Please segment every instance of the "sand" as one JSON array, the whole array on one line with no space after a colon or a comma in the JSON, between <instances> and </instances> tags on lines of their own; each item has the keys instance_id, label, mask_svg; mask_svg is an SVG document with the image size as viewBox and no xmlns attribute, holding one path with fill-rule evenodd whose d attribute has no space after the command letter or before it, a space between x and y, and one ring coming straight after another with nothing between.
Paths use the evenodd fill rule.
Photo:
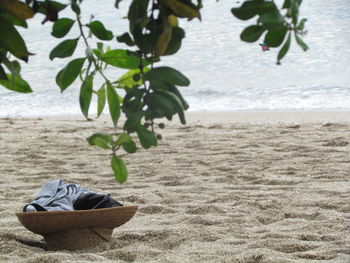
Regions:
<instances>
[{"instance_id":1,"label":"sand","mask_svg":"<svg viewBox=\"0 0 350 263\"><path fill-rule=\"evenodd\" d=\"M85 138L94 132L110 131L111 123L106 117L94 122L82 121L81 117L36 118L18 119L0 119L0 212L0 262L51 262L276 262L350 262L350 121L349 113L324 112L274 113L205 113L189 114L189 125L170 124L162 131L163 139L158 147L150 150L140 150L136 154L125 156L129 171L129 181L123 185L116 184L109 167L109 152L88 146ZM140 205L136 215L126 224L114 230L113 241L91 249L75 252L64 251L56 252L46 251L42 237L28 231L20 224L15 215L26 203L30 202L45 182L60 178L98 192L109 193L126 205Z\"/></svg>"}]
</instances>

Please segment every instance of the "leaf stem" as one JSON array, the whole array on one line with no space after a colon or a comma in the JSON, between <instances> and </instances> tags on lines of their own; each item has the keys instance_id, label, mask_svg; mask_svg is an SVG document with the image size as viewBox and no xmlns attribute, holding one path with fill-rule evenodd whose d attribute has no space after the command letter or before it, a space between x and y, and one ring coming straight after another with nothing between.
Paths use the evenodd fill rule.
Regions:
<instances>
[{"instance_id":1,"label":"leaf stem","mask_svg":"<svg viewBox=\"0 0 350 263\"><path fill-rule=\"evenodd\" d=\"M79 28L80 34L83 39L86 46L86 47L91 49L91 48L88 42L87 37L86 37L84 32L82 23L81 22L80 16L77 13L76 16ZM101 69L98 65L98 64L93 54L91 57L91 59L96 69L99 73L104 79L106 83L111 84L110 81L105 75Z\"/></svg>"}]
</instances>

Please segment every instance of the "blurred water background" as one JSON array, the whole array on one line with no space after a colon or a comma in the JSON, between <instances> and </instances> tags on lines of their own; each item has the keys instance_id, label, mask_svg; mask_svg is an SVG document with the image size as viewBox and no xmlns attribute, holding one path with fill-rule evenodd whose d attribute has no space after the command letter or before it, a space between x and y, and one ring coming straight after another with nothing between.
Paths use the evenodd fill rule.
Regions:
<instances>
[{"instance_id":1,"label":"blurred water background","mask_svg":"<svg viewBox=\"0 0 350 263\"><path fill-rule=\"evenodd\" d=\"M304 0L300 15L307 18L306 28L308 32L304 39L311 49L304 53L294 41L290 50L280 66L276 65L276 58L279 48L263 53L257 43L250 44L240 41L239 36L244 27L256 21L242 22L232 16L230 9L241 4L237 1L222 0L218 2L211 0L205 0L202 12L202 22L181 20L180 25L186 29L186 35L181 50L176 55L164 58L162 64L175 67L191 79L191 86L181 88L184 96L190 105L190 111L226 111L247 110L251 111L274 110L350 110L350 0L320 0L316 1ZM38 16L29 21L29 30L21 30L31 52L35 53L27 65L22 64L23 77L30 83L34 92L30 94L19 94L0 87L0 117L17 117L80 114L78 99L79 93L79 85L78 81L62 94L55 82L55 75L71 59L56 59L52 62L48 57L50 52L61 40L50 36L52 23L41 24L43 16ZM95 14L95 18L103 21L107 28L119 35L125 32L128 27L127 19L121 19L126 16L129 0L122 0L119 11L113 8L114 0L84 0L83 7L84 21L88 23L91 11ZM107 73L112 77L121 75L124 71L115 70ZM109 45L113 48L124 48L124 46L113 40ZM73 57L79 57L85 52L82 45ZM73 38L79 33L76 28L67 36ZM72 16L69 8L61 16ZM97 112L93 104L90 113Z\"/></svg>"}]
</instances>

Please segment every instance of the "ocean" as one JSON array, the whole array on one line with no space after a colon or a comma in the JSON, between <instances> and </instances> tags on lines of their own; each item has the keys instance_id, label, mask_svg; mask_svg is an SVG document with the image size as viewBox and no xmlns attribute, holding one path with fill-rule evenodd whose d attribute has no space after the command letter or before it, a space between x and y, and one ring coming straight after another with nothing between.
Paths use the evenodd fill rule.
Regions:
<instances>
[{"instance_id":1,"label":"ocean","mask_svg":"<svg viewBox=\"0 0 350 263\"><path fill-rule=\"evenodd\" d=\"M304 0L300 16L307 18L306 28L308 32L304 39L311 49L304 53L293 41L290 51L282 61L282 65L276 65L276 57L279 49L272 49L267 52L262 52L258 42L251 44L240 41L239 34L248 25L255 23L255 20L245 22L235 19L229 10L233 7L240 5L239 1L222 0L218 1L205 1L202 13L202 22L197 20L189 22L181 20L180 25L186 29L186 35L181 49L175 56L165 57L160 64L177 68L191 80L191 86L181 88L182 93L190 105L190 111L234 111L297 110L350 110L350 0L324 0L312 1ZM20 117L80 114L79 103L79 82L75 83L62 94L55 82L55 75L71 59L56 59L52 62L48 57L51 49L61 41L50 36L52 23L40 24L44 16L38 16L29 21L29 30L21 30L31 52L35 53L27 64L22 64L22 75L31 85L34 92L30 94L19 94L0 87L0 117ZM84 0L83 11L88 11L83 21L88 22L92 10L96 18L102 21L119 36L128 29L127 20L122 18L127 14L127 7L130 1L123 0L119 11L113 8L114 0L100 0L92 1ZM125 71L117 70L108 72L109 76L118 76ZM113 48L124 48L113 40L109 45ZM82 47L73 57L80 57L84 52ZM68 36L74 38L77 34L76 28ZM91 105L91 114L96 113L95 105ZM71 15L67 11L62 17Z\"/></svg>"}]
</instances>

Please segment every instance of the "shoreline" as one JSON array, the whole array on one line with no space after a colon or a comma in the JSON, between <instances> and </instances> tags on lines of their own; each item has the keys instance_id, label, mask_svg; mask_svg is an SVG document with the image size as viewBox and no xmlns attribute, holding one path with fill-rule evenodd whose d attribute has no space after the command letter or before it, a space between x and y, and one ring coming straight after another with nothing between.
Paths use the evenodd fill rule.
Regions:
<instances>
[{"instance_id":1,"label":"shoreline","mask_svg":"<svg viewBox=\"0 0 350 263\"><path fill-rule=\"evenodd\" d=\"M283 123L287 124L298 123L324 123L328 122L343 123L350 123L350 111L330 111L326 110L322 111L301 111L298 110L294 111L235 111L229 112L225 111L211 112L189 112L188 117L189 122L194 122L199 121L203 123L212 123L213 121L221 123L231 123L233 122L250 124L248 123L261 124L274 124Z\"/></svg>"},{"instance_id":2,"label":"shoreline","mask_svg":"<svg viewBox=\"0 0 350 263\"><path fill-rule=\"evenodd\" d=\"M234 123L251 124L285 124L328 123L350 123L350 110L304 110L293 110L283 111L277 110L275 111L201 111L185 112L187 124L202 124L206 125L211 124L223 124L225 123L230 124ZM14 117L0 117L0 120L7 119L29 119L66 120L70 120L85 121L83 115L79 114L74 114L70 115L58 115ZM109 121L110 119L109 114L102 114L99 119L94 119L92 115L91 116L93 121ZM165 120L166 123L171 124L180 124L177 116L174 116L173 122ZM123 114L120 118L123 119Z\"/></svg>"}]
</instances>

